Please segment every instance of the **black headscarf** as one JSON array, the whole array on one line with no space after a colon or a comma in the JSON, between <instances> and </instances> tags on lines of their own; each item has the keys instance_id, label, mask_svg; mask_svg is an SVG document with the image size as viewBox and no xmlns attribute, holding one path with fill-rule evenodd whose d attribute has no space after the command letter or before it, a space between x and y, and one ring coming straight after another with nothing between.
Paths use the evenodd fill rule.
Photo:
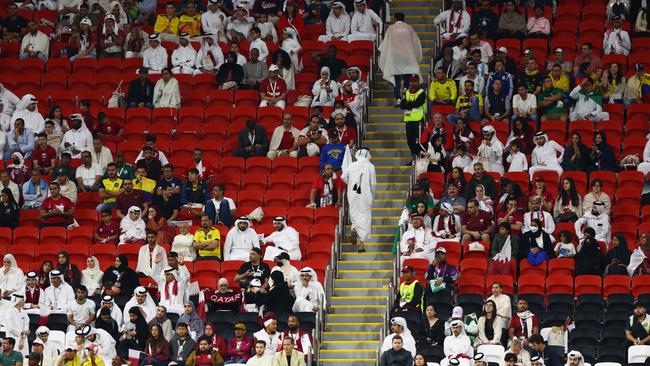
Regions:
<instances>
[{"instance_id":1,"label":"black headscarf","mask_svg":"<svg viewBox=\"0 0 650 366\"><path fill-rule=\"evenodd\" d=\"M143 315L142 316L142 311L140 307L134 306L129 309L129 314L132 314L136 316L135 322L131 322L135 325L135 330L137 334L135 341L143 350L146 343L150 336L149 328L145 319Z\"/></svg>"},{"instance_id":2,"label":"black headscarf","mask_svg":"<svg viewBox=\"0 0 650 366\"><path fill-rule=\"evenodd\" d=\"M603 256L597 242L594 238L595 235L583 240L581 248L576 257L575 275L597 275L602 276L603 272Z\"/></svg>"},{"instance_id":3,"label":"black headscarf","mask_svg":"<svg viewBox=\"0 0 650 366\"><path fill-rule=\"evenodd\" d=\"M62 256L66 259L64 263L58 263L57 268L63 275L65 281L75 289L81 284L81 273L77 266L71 263L69 255L67 251L62 251L58 253L58 256Z\"/></svg>"},{"instance_id":4,"label":"black headscarf","mask_svg":"<svg viewBox=\"0 0 650 366\"><path fill-rule=\"evenodd\" d=\"M629 265L630 257L631 257L631 253L628 247L627 242L624 236L620 234L614 236L619 240L620 244L616 247L611 248L607 253L607 257L606 259L608 264L612 263L613 259L618 259L618 261L626 266Z\"/></svg>"},{"instance_id":5,"label":"black headscarf","mask_svg":"<svg viewBox=\"0 0 650 366\"><path fill-rule=\"evenodd\" d=\"M97 317L95 321L95 328L104 330L110 334L116 341L120 338L119 326L116 321L112 317L106 321L101 318L103 316L111 316L111 311L107 308L101 308Z\"/></svg>"},{"instance_id":6,"label":"black headscarf","mask_svg":"<svg viewBox=\"0 0 650 366\"><path fill-rule=\"evenodd\" d=\"M592 159L595 166L595 170L605 171L609 171L618 172L618 165L617 165L614 151L611 146L607 144L606 136L604 132L596 132L594 135L594 141L596 136L600 135L602 139L601 143L597 144L594 143L598 150L597 154L592 152Z\"/></svg>"}]
</instances>

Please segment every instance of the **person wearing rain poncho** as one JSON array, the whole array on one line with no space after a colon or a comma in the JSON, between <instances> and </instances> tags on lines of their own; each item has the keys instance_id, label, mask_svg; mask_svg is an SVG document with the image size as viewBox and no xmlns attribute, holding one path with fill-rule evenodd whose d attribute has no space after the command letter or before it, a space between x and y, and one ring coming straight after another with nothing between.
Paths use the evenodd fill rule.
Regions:
<instances>
[{"instance_id":1,"label":"person wearing rain poncho","mask_svg":"<svg viewBox=\"0 0 650 366\"><path fill-rule=\"evenodd\" d=\"M275 231L261 240L265 244L270 245L266 249L264 260L272 260L282 252L288 253L291 260L301 260L302 256L299 243L299 234L293 227L289 226L285 218L278 216L273 219L273 224Z\"/></svg>"},{"instance_id":2,"label":"person wearing rain poncho","mask_svg":"<svg viewBox=\"0 0 650 366\"><path fill-rule=\"evenodd\" d=\"M24 273L18 266L16 260L12 254L5 254L3 260L3 265L0 271L0 289L2 298L8 298L15 293L24 293L25 281ZM4 314L6 310L10 309L11 304L8 300L0 299L0 314Z\"/></svg>"},{"instance_id":3,"label":"person wearing rain poncho","mask_svg":"<svg viewBox=\"0 0 650 366\"><path fill-rule=\"evenodd\" d=\"M401 260L402 264L405 259L419 258L424 259L430 262L434 258L435 242L430 230L426 229L423 224L424 219L422 215L416 213L410 216L410 222L411 224L406 232L402 235L400 244Z\"/></svg>"},{"instance_id":4,"label":"person wearing rain poncho","mask_svg":"<svg viewBox=\"0 0 650 366\"><path fill-rule=\"evenodd\" d=\"M282 39L281 49L288 53L290 55L292 63L297 71L295 72L300 72L302 69L302 62L300 56L301 47L296 30L292 27L288 27L283 30Z\"/></svg>"},{"instance_id":5,"label":"person wearing rain poncho","mask_svg":"<svg viewBox=\"0 0 650 366\"><path fill-rule=\"evenodd\" d=\"M351 33L347 37L347 41L366 40L375 40L376 36L375 25L378 29L380 34L382 33L382 27L383 23L381 19L372 9L368 9L365 0L354 0L356 10L352 16L350 28Z\"/></svg>"},{"instance_id":6,"label":"person wearing rain poncho","mask_svg":"<svg viewBox=\"0 0 650 366\"><path fill-rule=\"evenodd\" d=\"M124 313L128 313L131 308L135 306L139 307L144 313L145 318L147 322L152 321L156 315L156 305L153 299L144 286L138 286L135 290L132 298L125 304L124 309Z\"/></svg>"},{"instance_id":7,"label":"person wearing rain poncho","mask_svg":"<svg viewBox=\"0 0 650 366\"><path fill-rule=\"evenodd\" d=\"M18 103L10 121L10 129L13 130L16 119L23 119L25 128L31 130L34 134L38 134L44 131L45 123L43 116L39 112L37 106L38 100L33 94L27 94L22 97L19 103Z\"/></svg>"},{"instance_id":8,"label":"person wearing rain poncho","mask_svg":"<svg viewBox=\"0 0 650 366\"><path fill-rule=\"evenodd\" d=\"M175 74L194 74L195 70L194 68L196 61L197 53L193 46L190 43L190 36L186 33L180 33L178 41L179 47L173 50L171 60L173 67L172 72Z\"/></svg>"},{"instance_id":9,"label":"person wearing rain poncho","mask_svg":"<svg viewBox=\"0 0 650 366\"><path fill-rule=\"evenodd\" d=\"M75 336L80 336L84 338L84 346L88 346L90 343L97 345L96 353L104 362L107 365L111 364L113 358L116 354L116 341L108 332L103 329L99 329L88 325L74 332Z\"/></svg>"},{"instance_id":10,"label":"person wearing rain poncho","mask_svg":"<svg viewBox=\"0 0 650 366\"><path fill-rule=\"evenodd\" d=\"M64 135L60 145L60 150L62 153L66 152L70 154L72 159L80 159L83 151L92 151L93 139L91 132L87 127L81 114L74 114L70 116L70 128Z\"/></svg>"},{"instance_id":11,"label":"person wearing rain poncho","mask_svg":"<svg viewBox=\"0 0 650 366\"><path fill-rule=\"evenodd\" d=\"M536 172L545 171L554 171L561 175L563 171L561 164L562 160L563 160L564 148L554 141L549 139L547 134L539 130L534 137L534 141L536 145L531 154L531 165L529 171L529 173L531 180Z\"/></svg>"},{"instance_id":12,"label":"person wearing rain poncho","mask_svg":"<svg viewBox=\"0 0 650 366\"><path fill-rule=\"evenodd\" d=\"M149 42L149 46L142 52L143 62L143 67L147 69L149 74L157 74L161 72L168 65L167 61L168 57L166 49L160 45L160 34L153 34L148 37Z\"/></svg>"},{"instance_id":13,"label":"person wearing rain poncho","mask_svg":"<svg viewBox=\"0 0 650 366\"><path fill-rule=\"evenodd\" d=\"M315 81L312 87L313 100L312 101L311 106L327 106L332 107L336 98L339 94L339 88L338 83L330 78L331 73L329 67L325 66L322 67L320 72L321 78Z\"/></svg>"},{"instance_id":14,"label":"person wearing rain poncho","mask_svg":"<svg viewBox=\"0 0 650 366\"><path fill-rule=\"evenodd\" d=\"M120 244L133 243L144 243L146 236L146 225L140 215L141 209L136 206L131 206L128 210L128 215L121 219L120 226L121 234L119 238Z\"/></svg>"},{"instance_id":15,"label":"person wearing rain poncho","mask_svg":"<svg viewBox=\"0 0 650 366\"><path fill-rule=\"evenodd\" d=\"M460 242L461 236L461 220L460 215L454 214L452 205L447 202L442 202L440 206L439 214L435 218L432 225L432 230L433 242L436 243L440 241L455 241Z\"/></svg>"},{"instance_id":16,"label":"person wearing rain poncho","mask_svg":"<svg viewBox=\"0 0 650 366\"><path fill-rule=\"evenodd\" d=\"M61 314L66 314L69 306L75 302L75 296L74 289L63 280L63 276L60 271L55 269L49 272L50 286L45 289L39 301L39 307L41 311L41 316L47 316L52 313Z\"/></svg>"},{"instance_id":17,"label":"person wearing rain poncho","mask_svg":"<svg viewBox=\"0 0 650 366\"><path fill-rule=\"evenodd\" d=\"M237 260L248 261L250 251L254 248L259 248L259 241L257 233L251 226L250 220L247 217L243 216L236 220L234 226L229 231L226 237L223 252L224 261L233 260Z\"/></svg>"},{"instance_id":18,"label":"person wearing rain poncho","mask_svg":"<svg viewBox=\"0 0 650 366\"><path fill-rule=\"evenodd\" d=\"M219 4L222 1L216 0L209 0L207 4L207 11L201 14L202 29L204 33L204 36L210 34L215 36L218 41L226 42L225 31L225 24L227 15L221 10Z\"/></svg>"},{"instance_id":19,"label":"person wearing rain poncho","mask_svg":"<svg viewBox=\"0 0 650 366\"><path fill-rule=\"evenodd\" d=\"M163 68L161 72L162 76L156 83L154 87L153 102L155 108L179 108L181 103L181 98L179 84L177 79L173 77L173 74L169 68ZM189 47L193 49L191 45Z\"/></svg>"},{"instance_id":20,"label":"person wearing rain poncho","mask_svg":"<svg viewBox=\"0 0 650 366\"><path fill-rule=\"evenodd\" d=\"M337 1L332 3L332 9L326 21L326 34L319 36L318 40L322 42L328 42L334 40L345 40L350 32L351 19L345 10L345 5L341 2Z\"/></svg>"},{"instance_id":21,"label":"person wearing rain poncho","mask_svg":"<svg viewBox=\"0 0 650 366\"><path fill-rule=\"evenodd\" d=\"M581 242L584 238L584 230L587 228L593 228L596 234L594 238L597 241L601 241L609 244L611 240L611 230L610 219L608 215L605 211L605 206L603 201L594 201L591 211L583 213L583 216L576 221L574 225L576 235ZM580 245L577 250L580 251Z\"/></svg>"},{"instance_id":22,"label":"person wearing rain poncho","mask_svg":"<svg viewBox=\"0 0 650 366\"><path fill-rule=\"evenodd\" d=\"M386 31L384 38L379 47L380 56L379 59L379 67L383 74L383 79L393 85L394 89L394 98L399 100L401 96L400 91L403 87L408 88L409 79L411 75L420 75L420 68L419 64L422 59L422 47L418 36L411 26L404 22L404 14L399 12L394 14L395 22Z\"/></svg>"},{"instance_id":23,"label":"person wearing rain poncho","mask_svg":"<svg viewBox=\"0 0 650 366\"><path fill-rule=\"evenodd\" d=\"M481 130L483 138L480 145L478 147L478 151L475 160L482 163L486 172L497 172L503 175L504 169L502 158L504 149L503 145L497 137L495 128L490 125L486 125ZM466 167L465 171L470 173L473 168L474 164L471 164Z\"/></svg>"},{"instance_id":24,"label":"person wearing rain poncho","mask_svg":"<svg viewBox=\"0 0 650 366\"><path fill-rule=\"evenodd\" d=\"M5 332L5 336L13 338L16 342L14 348L14 350L25 355L30 354L27 337L30 333L29 326L29 317L23 308L25 302L25 298L23 294L16 293L11 295L11 301L10 299L11 306L6 313L4 324Z\"/></svg>"},{"instance_id":25,"label":"person wearing rain poncho","mask_svg":"<svg viewBox=\"0 0 650 366\"><path fill-rule=\"evenodd\" d=\"M294 292L296 295L296 300L293 306L293 312L315 312L324 307L325 295L323 287L318 281L317 273L310 267L305 267L300 270L300 276L301 280L296 282L294 288Z\"/></svg>"},{"instance_id":26,"label":"person wearing rain poncho","mask_svg":"<svg viewBox=\"0 0 650 366\"><path fill-rule=\"evenodd\" d=\"M348 165L343 171L342 180L348 185L347 194L348 201L350 205L349 210L352 232L352 244L359 244L358 252L365 252L364 243L370 240L371 224L372 220L371 215L371 210L376 189L376 178L375 167L370 161L371 156L370 151L366 148L360 148L355 154L356 161Z\"/></svg>"},{"instance_id":27,"label":"person wearing rain poncho","mask_svg":"<svg viewBox=\"0 0 650 366\"><path fill-rule=\"evenodd\" d=\"M205 74L214 74L224 62L224 56L222 51L218 44L218 37L212 33L205 33L200 40L200 44L201 46L195 58L195 68L194 75Z\"/></svg>"},{"instance_id":28,"label":"person wearing rain poncho","mask_svg":"<svg viewBox=\"0 0 650 366\"><path fill-rule=\"evenodd\" d=\"M167 267L156 279L160 293L160 300L159 305L165 306L169 312L172 312L182 314L186 296L186 292L189 279L179 274L179 271L171 267Z\"/></svg>"},{"instance_id":29,"label":"person wearing rain poncho","mask_svg":"<svg viewBox=\"0 0 650 366\"><path fill-rule=\"evenodd\" d=\"M416 345L414 337L413 337L405 319L401 317L395 317L391 319L391 325L390 327L391 333L384 338L381 349L381 353L382 353L392 348L392 341L394 336L397 335L401 336L403 340L403 348L410 352L414 356L416 353Z\"/></svg>"}]
</instances>

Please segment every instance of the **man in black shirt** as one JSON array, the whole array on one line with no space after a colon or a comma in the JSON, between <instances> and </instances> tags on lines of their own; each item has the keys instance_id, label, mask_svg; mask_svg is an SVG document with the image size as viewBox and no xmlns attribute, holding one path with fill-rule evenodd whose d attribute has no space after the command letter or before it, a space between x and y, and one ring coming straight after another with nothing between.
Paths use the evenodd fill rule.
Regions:
<instances>
[{"instance_id":1,"label":"man in black shirt","mask_svg":"<svg viewBox=\"0 0 650 366\"><path fill-rule=\"evenodd\" d=\"M161 195L164 188L167 187L172 187L172 196L177 199L180 199L180 195L182 184L180 180L173 175L174 169L173 164L168 164L162 167L162 177L158 181L156 189L156 195Z\"/></svg>"},{"instance_id":2,"label":"man in black shirt","mask_svg":"<svg viewBox=\"0 0 650 366\"><path fill-rule=\"evenodd\" d=\"M143 146L143 159L138 160L136 164L136 170L141 167L145 169L147 175L150 179L157 180L160 178L162 169L160 160L155 158L153 148L149 146Z\"/></svg>"},{"instance_id":3,"label":"man in black shirt","mask_svg":"<svg viewBox=\"0 0 650 366\"><path fill-rule=\"evenodd\" d=\"M346 73L347 67L346 62L342 60L337 58L337 50L336 46L332 45L328 47L328 48L326 53L318 52L313 52L311 56L314 61L318 66L319 70L323 67L328 67L330 70L330 78L333 80L337 80L341 75Z\"/></svg>"},{"instance_id":4,"label":"man in black shirt","mask_svg":"<svg viewBox=\"0 0 650 366\"><path fill-rule=\"evenodd\" d=\"M154 85L147 77L149 71L143 67L138 70L138 79L133 80L130 82L127 100L128 108L143 107L154 109L152 104Z\"/></svg>"},{"instance_id":5,"label":"man in black shirt","mask_svg":"<svg viewBox=\"0 0 650 366\"><path fill-rule=\"evenodd\" d=\"M545 366L560 366L564 365L563 358L556 349L553 348L546 345L543 338L539 334L535 334L529 337L528 341L533 350L530 356L538 356L542 358Z\"/></svg>"},{"instance_id":6,"label":"man in black shirt","mask_svg":"<svg viewBox=\"0 0 650 366\"><path fill-rule=\"evenodd\" d=\"M7 42L20 42L23 35L27 33L27 21L22 17L18 15L18 8L16 4L10 4L7 8L8 17L4 19L0 22L1 29L2 39Z\"/></svg>"},{"instance_id":7,"label":"man in black shirt","mask_svg":"<svg viewBox=\"0 0 650 366\"><path fill-rule=\"evenodd\" d=\"M156 195L153 200L153 204L158 210L160 215L169 221L173 221L178 217L180 204L177 197L174 197L173 190L172 186L166 186L162 188L161 195Z\"/></svg>"},{"instance_id":8,"label":"man in black shirt","mask_svg":"<svg viewBox=\"0 0 650 366\"><path fill-rule=\"evenodd\" d=\"M259 279L262 284L262 288L269 288L268 281L270 274L270 268L267 263L262 262L262 252L260 248L253 248L250 252L249 257L250 261L243 264L240 267L237 275L235 275L234 281L239 281L241 289L247 288L250 283L253 279Z\"/></svg>"},{"instance_id":9,"label":"man in black shirt","mask_svg":"<svg viewBox=\"0 0 650 366\"><path fill-rule=\"evenodd\" d=\"M499 19L497 14L493 12L490 4L490 0L482 0L481 5L476 11L472 17L471 30L478 32L484 39L487 35L487 38L493 38L495 30L498 29L498 23Z\"/></svg>"}]
</instances>

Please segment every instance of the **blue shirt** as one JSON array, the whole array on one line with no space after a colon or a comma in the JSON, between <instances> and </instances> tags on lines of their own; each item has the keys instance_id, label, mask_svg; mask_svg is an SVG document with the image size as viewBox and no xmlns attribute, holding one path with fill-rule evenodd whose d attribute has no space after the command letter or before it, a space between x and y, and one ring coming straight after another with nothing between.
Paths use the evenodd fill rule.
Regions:
<instances>
[{"instance_id":1,"label":"blue shirt","mask_svg":"<svg viewBox=\"0 0 650 366\"><path fill-rule=\"evenodd\" d=\"M23 134L18 136L18 142L15 142L16 130L13 130L8 133L7 136L9 150L14 151L19 151L24 154L32 151L34 147L34 140L33 131L27 128L23 129Z\"/></svg>"},{"instance_id":2,"label":"blue shirt","mask_svg":"<svg viewBox=\"0 0 650 366\"><path fill-rule=\"evenodd\" d=\"M346 144L342 143L337 144L327 144L323 146L321 150L320 163L321 170L325 164L331 164L335 170L340 170L342 165L345 152L346 148Z\"/></svg>"}]
</instances>

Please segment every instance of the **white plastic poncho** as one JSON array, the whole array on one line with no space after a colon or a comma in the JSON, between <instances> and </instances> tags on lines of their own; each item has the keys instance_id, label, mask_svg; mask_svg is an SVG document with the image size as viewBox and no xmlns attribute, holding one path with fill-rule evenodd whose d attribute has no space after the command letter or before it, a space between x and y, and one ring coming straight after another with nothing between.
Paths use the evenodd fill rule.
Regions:
<instances>
[{"instance_id":1,"label":"white plastic poncho","mask_svg":"<svg viewBox=\"0 0 650 366\"><path fill-rule=\"evenodd\" d=\"M292 310L295 312L312 312L317 308L322 308L324 305L325 295L323 287L318 281L317 273L310 267L305 267L299 271L302 274L309 274L311 277L307 285L305 286L302 279L296 282L294 286L294 292L297 297Z\"/></svg>"},{"instance_id":2,"label":"white plastic poncho","mask_svg":"<svg viewBox=\"0 0 650 366\"><path fill-rule=\"evenodd\" d=\"M140 208L136 206L131 206L128 210L128 214L121 220L120 225L121 234L119 238L121 244L125 243L127 239L132 238L143 240L146 238L146 226L143 220L139 216L137 220L132 220L130 217L131 212L136 211L140 211Z\"/></svg>"},{"instance_id":3,"label":"white plastic poncho","mask_svg":"<svg viewBox=\"0 0 650 366\"><path fill-rule=\"evenodd\" d=\"M143 286L139 286L134 290L134 294L130 300L125 304L124 309L124 313L128 314L130 309L135 306L136 306L143 310L145 314L145 318L148 323L156 316L156 305L153 299L147 290ZM145 299L143 303L139 303L137 297L139 295L144 295ZM126 323L130 323L129 319L126 319Z\"/></svg>"},{"instance_id":4,"label":"white plastic poncho","mask_svg":"<svg viewBox=\"0 0 650 366\"><path fill-rule=\"evenodd\" d=\"M403 330L401 334L398 334L402 337L403 343L403 348L407 350L414 356L416 355L416 347L414 338L409 330L408 325L405 319L401 317L395 317L391 319L391 324L398 324L402 326ZM398 333L392 333L386 336L382 344L381 351L382 353L392 348L392 343L393 337Z\"/></svg>"},{"instance_id":5,"label":"white plastic poncho","mask_svg":"<svg viewBox=\"0 0 650 366\"><path fill-rule=\"evenodd\" d=\"M395 86L395 75L415 74L420 76L420 63L422 59L422 50L420 41L418 36L411 26L401 21L398 21L387 29L384 38L379 47L380 54L379 61L379 67L383 74L382 78Z\"/></svg>"},{"instance_id":6,"label":"white plastic poncho","mask_svg":"<svg viewBox=\"0 0 650 366\"><path fill-rule=\"evenodd\" d=\"M224 260L239 260L248 261L251 249L255 247L259 248L259 242L258 235L252 227L249 219L245 217L241 217L236 220L233 227L229 231L226 237L223 252ZM246 223L247 227L242 231L239 227L239 223Z\"/></svg>"},{"instance_id":7,"label":"white plastic poncho","mask_svg":"<svg viewBox=\"0 0 650 366\"><path fill-rule=\"evenodd\" d=\"M149 244L144 244L139 251L136 272L142 273L149 277L153 278L157 277L162 270L168 266L167 255L164 248L160 245L156 244L152 252L149 249Z\"/></svg>"},{"instance_id":8,"label":"white plastic poncho","mask_svg":"<svg viewBox=\"0 0 650 366\"><path fill-rule=\"evenodd\" d=\"M365 148L361 148L355 153L356 160L344 169L342 177L343 181L348 185L347 194L348 201L350 206L349 211L352 229L357 233L358 239L362 243L370 240L371 226L371 213L376 185L376 178L375 167L370 161L371 156L369 150Z\"/></svg>"},{"instance_id":9,"label":"white plastic poncho","mask_svg":"<svg viewBox=\"0 0 650 366\"><path fill-rule=\"evenodd\" d=\"M279 223L283 226L282 230L273 232L273 233L261 240L265 243L274 243L274 247L267 247L265 253L264 260L273 260L278 255L283 252L285 252L289 254L291 260L301 260L302 256L299 243L299 233L294 228L289 226L284 218L280 217L275 217L274 222Z\"/></svg>"},{"instance_id":10,"label":"white plastic poncho","mask_svg":"<svg viewBox=\"0 0 650 366\"><path fill-rule=\"evenodd\" d=\"M629 265L627 266L628 274L629 274L631 278L638 267L638 266L642 264L646 256L641 247L637 247L632 253L630 259Z\"/></svg>"},{"instance_id":11,"label":"white plastic poncho","mask_svg":"<svg viewBox=\"0 0 650 366\"><path fill-rule=\"evenodd\" d=\"M23 120L25 128L31 130L35 135L44 131L44 124L45 122L43 116L39 113L37 105L33 111L28 110L27 107L32 103L36 104L38 101L34 95L26 93L18 104L11 118L10 129L13 130L15 120L19 118Z\"/></svg>"},{"instance_id":12,"label":"white plastic poncho","mask_svg":"<svg viewBox=\"0 0 650 366\"><path fill-rule=\"evenodd\" d=\"M154 87L154 96L153 103L156 108L179 108L181 104L181 100L179 84L176 78L171 77L167 82L162 78L157 81Z\"/></svg>"}]
</instances>

